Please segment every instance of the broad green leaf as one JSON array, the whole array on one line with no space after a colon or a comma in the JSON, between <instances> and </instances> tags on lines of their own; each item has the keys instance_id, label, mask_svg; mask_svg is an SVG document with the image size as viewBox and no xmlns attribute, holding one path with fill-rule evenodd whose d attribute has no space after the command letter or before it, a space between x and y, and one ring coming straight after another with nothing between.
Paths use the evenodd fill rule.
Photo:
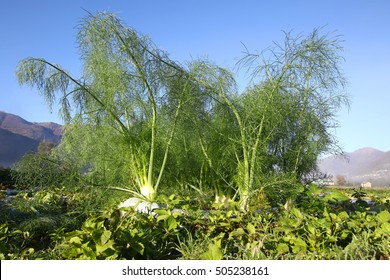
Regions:
<instances>
[{"instance_id":1,"label":"broad green leaf","mask_svg":"<svg viewBox=\"0 0 390 280\"><path fill-rule=\"evenodd\" d=\"M309 224L308 223L306 227L308 232L313 235L316 235L317 231L315 227L313 225Z\"/></svg>"},{"instance_id":2,"label":"broad green leaf","mask_svg":"<svg viewBox=\"0 0 390 280\"><path fill-rule=\"evenodd\" d=\"M356 221L352 220L347 222L348 227L353 229L354 228L358 227L359 225Z\"/></svg>"},{"instance_id":3,"label":"broad green leaf","mask_svg":"<svg viewBox=\"0 0 390 280\"><path fill-rule=\"evenodd\" d=\"M214 237L213 240L214 244L218 246L219 247L223 246L222 245L222 239L224 238L225 234L224 232L221 232L218 236Z\"/></svg>"},{"instance_id":4,"label":"broad green leaf","mask_svg":"<svg viewBox=\"0 0 390 280\"><path fill-rule=\"evenodd\" d=\"M302 185L298 185L297 190L299 192L304 192L305 191L305 187Z\"/></svg>"},{"instance_id":5,"label":"broad green leaf","mask_svg":"<svg viewBox=\"0 0 390 280\"><path fill-rule=\"evenodd\" d=\"M328 241L333 243L334 242L338 241L337 240L337 238L333 236L329 235L328 234L327 239Z\"/></svg>"},{"instance_id":6,"label":"broad green leaf","mask_svg":"<svg viewBox=\"0 0 390 280\"><path fill-rule=\"evenodd\" d=\"M384 211L382 211L376 216L378 221L381 223L388 222L390 221L390 213L386 210Z\"/></svg>"},{"instance_id":7,"label":"broad green leaf","mask_svg":"<svg viewBox=\"0 0 390 280\"><path fill-rule=\"evenodd\" d=\"M236 230L232 231L229 235L229 237L232 237L245 235L245 231L241 228L237 228Z\"/></svg>"},{"instance_id":8,"label":"broad green leaf","mask_svg":"<svg viewBox=\"0 0 390 280\"><path fill-rule=\"evenodd\" d=\"M307 246L306 242L299 237L298 237L294 239L290 241L290 242L294 244L292 249L293 253L304 252L306 252L307 248Z\"/></svg>"},{"instance_id":9,"label":"broad green leaf","mask_svg":"<svg viewBox=\"0 0 390 280\"><path fill-rule=\"evenodd\" d=\"M226 212L226 217L230 217L229 218L233 216L234 212L231 210Z\"/></svg>"},{"instance_id":10,"label":"broad green leaf","mask_svg":"<svg viewBox=\"0 0 390 280\"><path fill-rule=\"evenodd\" d=\"M66 247L62 253L62 256L68 259L75 258L81 254L82 254L83 250L81 248L71 247Z\"/></svg>"},{"instance_id":11,"label":"broad green leaf","mask_svg":"<svg viewBox=\"0 0 390 280\"><path fill-rule=\"evenodd\" d=\"M386 222L382 224L381 227L382 230L384 234L390 235L390 223L388 222Z\"/></svg>"},{"instance_id":12,"label":"broad green leaf","mask_svg":"<svg viewBox=\"0 0 390 280\"><path fill-rule=\"evenodd\" d=\"M341 233L341 239L345 239L349 237L351 233L351 231L349 230L343 230Z\"/></svg>"},{"instance_id":13,"label":"broad green leaf","mask_svg":"<svg viewBox=\"0 0 390 280\"><path fill-rule=\"evenodd\" d=\"M70 239L69 241L70 243L81 244L81 239L79 237L76 236L71 238Z\"/></svg>"},{"instance_id":14,"label":"broad green leaf","mask_svg":"<svg viewBox=\"0 0 390 280\"><path fill-rule=\"evenodd\" d=\"M176 211L172 213L172 215L175 219L176 218L182 215L182 212Z\"/></svg>"},{"instance_id":15,"label":"broad green leaf","mask_svg":"<svg viewBox=\"0 0 390 280\"><path fill-rule=\"evenodd\" d=\"M278 244L276 249L279 254L281 254L288 253L289 251L289 246L287 244L283 243L280 243Z\"/></svg>"},{"instance_id":16,"label":"broad green leaf","mask_svg":"<svg viewBox=\"0 0 390 280\"><path fill-rule=\"evenodd\" d=\"M219 222L218 225L222 227L229 227L230 229L231 224L227 222Z\"/></svg>"},{"instance_id":17,"label":"broad green leaf","mask_svg":"<svg viewBox=\"0 0 390 280\"><path fill-rule=\"evenodd\" d=\"M109 241L102 245L97 244L96 247L96 253L97 255L101 254L106 251L106 250L111 249L114 251L113 244L114 246L114 240L109 240Z\"/></svg>"},{"instance_id":18,"label":"broad green leaf","mask_svg":"<svg viewBox=\"0 0 390 280\"><path fill-rule=\"evenodd\" d=\"M350 199L349 197L342 193L337 191L333 191L333 192L325 196L324 199L326 201L330 201L334 202L341 201L346 201Z\"/></svg>"},{"instance_id":19,"label":"broad green leaf","mask_svg":"<svg viewBox=\"0 0 390 280\"><path fill-rule=\"evenodd\" d=\"M290 210L293 215L297 218L301 220L302 218L303 220L303 216L299 209L295 208L293 208Z\"/></svg>"},{"instance_id":20,"label":"broad green leaf","mask_svg":"<svg viewBox=\"0 0 390 280\"><path fill-rule=\"evenodd\" d=\"M168 226L168 231L170 231L176 229L178 225L178 223L173 216L169 216L169 217L166 222Z\"/></svg>"},{"instance_id":21,"label":"broad green leaf","mask_svg":"<svg viewBox=\"0 0 390 280\"><path fill-rule=\"evenodd\" d=\"M295 238L293 235L287 234L285 235L284 235L283 239L285 242L289 242Z\"/></svg>"},{"instance_id":22,"label":"broad green leaf","mask_svg":"<svg viewBox=\"0 0 390 280\"><path fill-rule=\"evenodd\" d=\"M94 229L92 232L92 237L93 241L97 244L100 244L102 233L102 231L97 229Z\"/></svg>"},{"instance_id":23,"label":"broad green leaf","mask_svg":"<svg viewBox=\"0 0 390 280\"><path fill-rule=\"evenodd\" d=\"M170 211L165 209L155 209L152 211L159 215L170 215Z\"/></svg>"},{"instance_id":24,"label":"broad green leaf","mask_svg":"<svg viewBox=\"0 0 390 280\"><path fill-rule=\"evenodd\" d=\"M170 215L164 214L166 215L160 215L157 217L157 221L166 220L170 217L172 216Z\"/></svg>"},{"instance_id":25,"label":"broad green leaf","mask_svg":"<svg viewBox=\"0 0 390 280\"><path fill-rule=\"evenodd\" d=\"M256 228L255 227L252 223L248 223L247 225L247 229L249 233L250 234L254 234L256 232Z\"/></svg>"},{"instance_id":26,"label":"broad green leaf","mask_svg":"<svg viewBox=\"0 0 390 280\"><path fill-rule=\"evenodd\" d=\"M345 211L340 212L338 215L340 219L341 217L341 220L348 220L349 218L349 216L347 212Z\"/></svg>"},{"instance_id":27,"label":"broad green leaf","mask_svg":"<svg viewBox=\"0 0 390 280\"><path fill-rule=\"evenodd\" d=\"M223 254L220 247L215 244L211 243L213 244L209 244L208 249L207 251L201 254L201 258L204 260L220 260L223 258Z\"/></svg>"},{"instance_id":28,"label":"broad green leaf","mask_svg":"<svg viewBox=\"0 0 390 280\"><path fill-rule=\"evenodd\" d=\"M88 231L93 231L94 229L98 229L102 228L104 224L104 220L103 219L99 220L96 218L90 218L86 220L83 225L83 229L87 230Z\"/></svg>"},{"instance_id":29,"label":"broad green leaf","mask_svg":"<svg viewBox=\"0 0 390 280\"><path fill-rule=\"evenodd\" d=\"M106 230L104 231L102 232L104 233L102 233L100 241L102 245L107 243L107 242L110 238L112 233L110 232L112 231Z\"/></svg>"},{"instance_id":30,"label":"broad green leaf","mask_svg":"<svg viewBox=\"0 0 390 280\"><path fill-rule=\"evenodd\" d=\"M334 213L329 213L329 217L331 221L335 222L338 221L338 216Z\"/></svg>"},{"instance_id":31,"label":"broad green leaf","mask_svg":"<svg viewBox=\"0 0 390 280\"><path fill-rule=\"evenodd\" d=\"M89 246L91 245L88 241L87 243L83 243L81 247L83 250L83 254L78 258L85 259L91 259L95 260L96 258L96 254L94 250Z\"/></svg>"}]
</instances>

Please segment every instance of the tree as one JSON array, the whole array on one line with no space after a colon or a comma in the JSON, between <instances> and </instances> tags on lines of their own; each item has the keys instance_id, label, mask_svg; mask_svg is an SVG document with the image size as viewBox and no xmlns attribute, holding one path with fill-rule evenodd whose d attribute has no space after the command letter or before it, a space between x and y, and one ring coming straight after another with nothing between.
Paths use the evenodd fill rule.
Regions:
<instances>
[{"instance_id":1,"label":"tree","mask_svg":"<svg viewBox=\"0 0 390 280\"><path fill-rule=\"evenodd\" d=\"M54 143L53 143L49 141L43 141L41 142L40 142L37 149L39 154L50 154L50 153L53 149L55 147Z\"/></svg>"},{"instance_id":2,"label":"tree","mask_svg":"<svg viewBox=\"0 0 390 280\"><path fill-rule=\"evenodd\" d=\"M336 174L336 185L341 186L345 186L347 185L347 181L344 175L342 175L338 174L337 176Z\"/></svg>"}]
</instances>

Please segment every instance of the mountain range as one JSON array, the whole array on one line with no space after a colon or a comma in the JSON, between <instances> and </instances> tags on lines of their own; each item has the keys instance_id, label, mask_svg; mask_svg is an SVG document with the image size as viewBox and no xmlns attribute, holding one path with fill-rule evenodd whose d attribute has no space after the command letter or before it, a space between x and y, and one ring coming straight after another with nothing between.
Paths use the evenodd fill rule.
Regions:
<instances>
[{"instance_id":1,"label":"mountain range","mask_svg":"<svg viewBox=\"0 0 390 280\"><path fill-rule=\"evenodd\" d=\"M359 184L363 182L370 182L374 185L390 185L390 151L385 152L370 147L366 147L357 150L351 153L346 153L342 156L331 156L319 161L318 164L320 171L327 174L332 175L334 179L338 175L344 176L344 177L349 183Z\"/></svg>"},{"instance_id":2,"label":"mountain range","mask_svg":"<svg viewBox=\"0 0 390 280\"><path fill-rule=\"evenodd\" d=\"M8 167L21 158L25 154L29 152L36 152L40 142L45 141L50 141L57 145L60 141L62 136L62 126L52 122L47 122L37 123L29 122L16 115L0 111L0 166Z\"/></svg>"}]
</instances>

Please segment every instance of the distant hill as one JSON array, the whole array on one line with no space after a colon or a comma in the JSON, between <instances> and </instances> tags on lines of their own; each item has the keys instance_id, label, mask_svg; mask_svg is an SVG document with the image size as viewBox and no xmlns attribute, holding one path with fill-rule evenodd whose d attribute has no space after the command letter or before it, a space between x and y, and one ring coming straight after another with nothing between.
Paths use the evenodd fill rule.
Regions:
<instances>
[{"instance_id":1,"label":"distant hill","mask_svg":"<svg viewBox=\"0 0 390 280\"><path fill-rule=\"evenodd\" d=\"M29 122L16 115L0 111L0 165L6 166L10 166L28 152L36 152L38 146L41 141L49 141L58 144L62 136L62 126L58 124L49 122L39 123L35 123Z\"/></svg>"},{"instance_id":2,"label":"distant hill","mask_svg":"<svg viewBox=\"0 0 390 280\"><path fill-rule=\"evenodd\" d=\"M378 185L390 185L390 151L385 152L372 148L362 148L350 153L346 153L344 157L331 156L319 161L319 167L322 172L335 176L342 175L346 177L347 181L354 183L360 183L365 181L369 181Z\"/></svg>"}]
</instances>

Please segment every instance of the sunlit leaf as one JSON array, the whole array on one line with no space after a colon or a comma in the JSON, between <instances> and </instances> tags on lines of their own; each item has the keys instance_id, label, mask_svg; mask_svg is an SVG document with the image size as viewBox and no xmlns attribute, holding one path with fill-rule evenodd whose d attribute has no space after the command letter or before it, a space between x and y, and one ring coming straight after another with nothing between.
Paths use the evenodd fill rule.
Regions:
<instances>
[{"instance_id":1,"label":"sunlit leaf","mask_svg":"<svg viewBox=\"0 0 390 280\"><path fill-rule=\"evenodd\" d=\"M381 228L384 234L388 235L389 237L390 235L390 223L388 222L384 222L381 226Z\"/></svg>"},{"instance_id":2,"label":"sunlit leaf","mask_svg":"<svg viewBox=\"0 0 390 280\"><path fill-rule=\"evenodd\" d=\"M390 214L386 209L385 211L381 211L381 212L376 215L378 216L376 216L378 221L382 223L387 222L389 222L390 220Z\"/></svg>"},{"instance_id":3,"label":"sunlit leaf","mask_svg":"<svg viewBox=\"0 0 390 280\"><path fill-rule=\"evenodd\" d=\"M298 219L303 219L303 216L299 209L295 208L293 208L290 210L293 215Z\"/></svg>"},{"instance_id":4,"label":"sunlit leaf","mask_svg":"<svg viewBox=\"0 0 390 280\"><path fill-rule=\"evenodd\" d=\"M169 216L169 217L166 221L166 222L168 226L168 231L170 231L176 229L178 225L178 223L174 217L173 216Z\"/></svg>"},{"instance_id":5,"label":"sunlit leaf","mask_svg":"<svg viewBox=\"0 0 390 280\"><path fill-rule=\"evenodd\" d=\"M245 231L241 228L238 228L236 229L229 234L230 237L233 237L245 235Z\"/></svg>"},{"instance_id":6,"label":"sunlit leaf","mask_svg":"<svg viewBox=\"0 0 390 280\"><path fill-rule=\"evenodd\" d=\"M283 243L279 243L276 248L277 252L280 254L284 254L289 252L289 246L287 244Z\"/></svg>"},{"instance_id":7,"label":"sunlit leaf","mask_svg":"<svg viewBox=\"0 0 390 280\"><path fill-rule=\"evenodd\" d=\"M289 242L291 242L293 244L292 251L295 253L302 252L306 252L307 248L307 246L306 242L302 239L298 237Z\"/></svg>"},{"instance_id":8,"label":"sunlit leaf","mask_svg":"<svg viewBox=\"0 0 390 280\"><path fill-rule=\"evenodd\" d=\"M332 192L324 197L324 200L327 201L337 202L338 201L346 201L350 199L349 197L342 193L337 191L332 191Z\"/></svg>"},{"instance_id":9,"label":"sunlit leaf","mask_svg":"<svg viewBox=\"0 0 390 280\"><path fill-rule=\"evenodd\" d=\"M204 260L220 260L223 258L223 254L221 248L215 244L211 243L213 244L209 244L208 249L207 251L201 254L201 258Z\"/></svg>"},{"instance_id":10,"label":"sunlit leaf","mask_svg":"<svg viewBox=\"0 0 390 280\"><path fill-rule=\"evenodd\" d=\"M101 235L101 239L100 242L102 245L107 243L110 238L111 238L111 233L112 235L111 231L107 230L104 230Z\"/></svg>"},{"instance_id":11,"label":"sunlit leaf","mask_svg":"<svg viewBox=\"0 0 390 280\"><path fill-rule=\"evenodd\" d=\"M70 239L69 241L70 243L81 244L81 240L80 237L76 236L71 238Z\"/></svg>"},{"instance_id":12,"label":"sunlit leaf","mask_svg":"<svg viewBox=\"0 0 390 280\"><path fill-rule=\"evenodd\" d=\"M256 228L255 227L252 223L248 223L246 229L247 227L247 229L249 233L250 234L254 234L256 232Z\"/></svg>"}]
</instances>

